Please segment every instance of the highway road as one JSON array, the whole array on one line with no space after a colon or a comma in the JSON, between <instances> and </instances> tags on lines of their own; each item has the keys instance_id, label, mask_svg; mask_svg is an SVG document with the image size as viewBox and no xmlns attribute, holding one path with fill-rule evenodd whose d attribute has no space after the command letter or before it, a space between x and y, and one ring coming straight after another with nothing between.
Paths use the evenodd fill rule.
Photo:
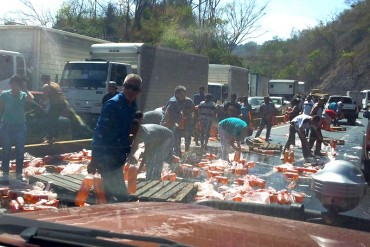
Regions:
<instances>
[{"instance_id":1,"label":"highway road","mask_svg":"<svg viewBox=\"0 0 370 247\"><path fill-rule=\"evenodd\" d=\"M361 147L363 134L365 130L365 125L368 120L366 119L358 118L355 126L348 125L345 120L340 122L341 126L346 128L346 131L336 131L334 132L322 131L324 137L344 141L344 145L337 145L337 153L336 160L345 160L357 165L359 165L362 148ZM249 174L253 174L258 175L266 180L266 187L271 186L277 190L286 189L288 185L291 181L284 178L284 175L275 171L273 167L282 163L278 154L274 156L250 153L242 153L247 160L254 160L256 164L255 168L249 169ZM311 177L300 177L294 190L306 193L309 197L304 199L304 205L305 209L317 210L325 212L326 210L315 196L314 192L311 188ZM342 214L361 218L370 219L370 187L367 185L367 193L359 206L352 210ZM288 124L282 124L273 127L270 138L272 139L271 143L285 145L288 134ZM299 146L299 139L297 135L296 141L295 154L295 166L302 166L304 162L301 149ZM327 157L323 157L316 161L317 163L323 165L331 160ZM261 137L264 137L265 133L263 130Z\"/></svg>"}]
</instances>

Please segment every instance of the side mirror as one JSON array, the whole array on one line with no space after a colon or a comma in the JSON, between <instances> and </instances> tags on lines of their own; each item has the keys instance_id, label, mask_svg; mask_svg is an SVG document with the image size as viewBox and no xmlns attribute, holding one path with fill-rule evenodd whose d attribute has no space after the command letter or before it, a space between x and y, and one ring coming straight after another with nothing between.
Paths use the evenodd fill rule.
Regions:
<instances>
[{"instance_id":1,"label":"side mirror","mask_svg":"<svg viewBox=\"0 0 370 247\"><path fill-rule=\"evenodd\" d=\"M365 111L363 114L364 119L365 118L368 118L369 120L370 116L370 112L369 111Z\"/></svg>"}]
</instances>

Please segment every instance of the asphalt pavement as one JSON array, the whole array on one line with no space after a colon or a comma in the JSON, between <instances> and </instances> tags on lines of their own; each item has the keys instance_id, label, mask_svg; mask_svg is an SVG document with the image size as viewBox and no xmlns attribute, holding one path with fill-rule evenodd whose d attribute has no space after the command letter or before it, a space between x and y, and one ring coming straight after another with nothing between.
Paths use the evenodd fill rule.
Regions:
<instances>
[{"instance_id":1,"label":"asphalt pavement","mask_svg":"<svg viewBox=\"0 0 370 247\"><path fill-rule=\"evenodd\" d=\"M355 126L348 125L345 120L340 122L341 126L347 129L344 131L338 131L332 132L326 131L322 131L324 137L344 141L344 145L338 145L336 151L337 155L335 160L345 160L357 165L359 165L362 148L361 147L363 135L367 119L358 118ZM285 178L283 174L276 171L273 167L282 164L280 158L280 154L271 155L249 152L243 152L242 157L250 161L255 161L255 167L249 170L249 174L259 176L266 180L266 188L270 186L274 188L278 191L284 189L288 189L291 180ZM304 205L305 209L325 212L327 211L316 197L311 187L312 177L306 177L300 176L296 184L295 191L304 192L307 196L304 200ZM370 188L368 184L366 195L359 205L354 209L341 214L370 220ZM285 145L288 135L288 124L280 124L273 127L271 133L271 139L270 143ZM214 153L220 155L220 143L217 141L209 141L208 150L202 152L199 147L192 142L189 153L200 156L206 152ZM294 150L295 154L295 166L301 166L305 164L298 136L296 138L296 145ZM331 160L325 156L316 160L317 165L323 165ZM261 137L265 137L265 130L261 133ZM325 151L324 145L322 150Z\"/></svg>"}]
</instances>

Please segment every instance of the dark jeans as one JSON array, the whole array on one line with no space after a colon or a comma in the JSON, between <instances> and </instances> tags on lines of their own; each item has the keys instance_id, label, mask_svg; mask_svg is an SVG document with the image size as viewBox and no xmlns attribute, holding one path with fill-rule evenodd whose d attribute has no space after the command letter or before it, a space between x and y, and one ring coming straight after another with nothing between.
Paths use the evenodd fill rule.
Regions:
<instances>
[{"instance_id":1,"label":"dark jeans","mask_svg":"<svg viewBox=\"0 0 370 247\"><path fill-rule=\"evenodd\" d=\"M184 136L185 140L185 147L189 147L191 142L192 127L192 123L188 123L184 126L186 127L182 130L176 126L172 129L174 137L174 151L175 155L181 156L181 137Z\"/></svg>"},{"instance_id":2,"label":"dark jeans","mask_svg":"<svg viewBox=\"0 0 370 247\"><path fill-rule=\"evenodd\" d=\"M259 137L264 127L266 126L266 141L270 138L270 134L272 126L272 119L270 120L266 120L268 119L261 118L259 127L258 131L257 131L255 136L256 138Z\"/></svg>"},{"instance_id":3,"label":"dark jeans","mask_svg":"<svg viewBox=\"0 0 370 247\"><path fill-rule=\"evenodd\" d=\"M0 129L2 140L2 166L3 176L9 176L9 165L11 153L11 149L13 142L15 143L16 157L16 177L22 175L24 156L24 149L26 134L26 128L25 124L18 125L2 123Z\"/></svg>"},{"instance_id":4,"label":"dark jeans","mask_svg":"<svg viewBox=\"0 0 370 247\"><path fill-rule=\"evenodd\" d=\"M90 165L97 168L102 177L103 181L103 185L105 193L108 203L124 202L128 201L128 193L126 185L124 180L123 167L126 158L121 156L111 155L103 155L99 157L93 157Z\"/></svg>"},{"instance_id":5,"label":"dark jeans","mask_svg":"<svg viewBox=\"0 0 370 247\"><path fill-rule=\"evenodd\" d=\"M301 134L296 129L293 124L291 124L289 130L289 134L288 139L285 146L284 145L283 154L285 150L289 149L290 145L295 145L295 134L298 133L300 139L302 144L302 150L304 158L306 158L312 156L310 150L310 148L305 144L308 143L303 140L306 139L306 136Z\"/></svg>"},{"instance_id":6,"label":"dark jeans","mask_svg":"<svg viewBox=\"0 0 370 247\"><path fill-rule=\"evenodd\" d=\"M211 120L201 120L201 145L205 144L206 145L208 144L208 140L210 136L210 131L213 121Z\"/></svg>"},{"instance_id":7,"label":"dark jeans","mask_svg":"<svg viewBox=\"0 0 370 247\"><path fill-rule=\"evenodd\" d=\"M309 148L310 150L312 149L315 142L316 142L315 151L314 150L315 155L319 155L321 153L321 149L322 141L318 139L317 132L321 133L321 129L317 129L316 132L314 128L310 128L309 144Z\"/></svg>"},{"instance_id":8,"label":"dark jeans","mask_svg":"<svg viewBox=\"0 0 370 247\"><path fill-rule=\"evenodd\" d=\"M64 101L63 103L51 104L48 112L47 119L47 128L48 132L47 134L47 138L51 139L52 138L57 138L58 136L59 129L58 122L59 118L62 114L65 109L65 106Z\"/></svg>"}]
</instances>

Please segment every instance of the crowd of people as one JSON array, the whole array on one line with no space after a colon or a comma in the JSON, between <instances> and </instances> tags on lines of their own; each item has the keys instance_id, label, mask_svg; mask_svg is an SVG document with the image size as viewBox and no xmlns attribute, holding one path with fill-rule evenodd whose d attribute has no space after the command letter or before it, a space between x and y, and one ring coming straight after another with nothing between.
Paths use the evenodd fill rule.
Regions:
<instances>
[{"instance_id":1,"label":"crowd of people","mask_svg":"<svg viewBox=\"0 0 370 247\"><path fill-rule=\"evenodd\" d=\"M225 94L220 105L213 102L213 95L206 92L205 87L200 87L198 92L192 98L188 97L186 86L180 85L174 89L174 94L162 107L142 113L138 112L136 100L142 89L142 78L136 74L130 74L124 79L123 88L119 93L116 82L110 82L107 86L109 91L102 99L102 109L93 132L92 149L92 160L88 167L89 172L99 171L103 179L107 198L111 202L128 201L128 194L126 186L122 179L123 165L127 162L136 163L137 159L133 155L143 141L145 147L139 169L145 164L147 171L147 179L160 179L162 169L164 161L170 163L174 154L181 158L182 154L181 145L184 137L185 151L189 151L192 140L206 152L212 126L217 126L218 136L221 146L221 159L228 160L228 147L241 153L241 144L253 134L252 126L253 120L252 108L246 96L237 97L236 93L230 94L230 101ZM341 103L330 105L328 109L324 109L325 100L321 97L316 103L309 94L304 101L296 96L291 102L291 107L287 113L290 124L289 136L283 151L295 143L296 132L302 142L303 156L307 159L316 155L320 155L321 145L324 141L321 132L322 127L326 128L333 122L336 126L338 117L341 113ZM0 105L2 112L2 122L0 130L2 135L3 148L2 163L3 174L1 183L8 183L10 149L12 144L10 140L14 139L16 143L16 150L17 178L22 177L25 131L24 105L26 101L32 101L33 97L25 87L25 80L18 76L13 76L10 82L11 90L3 92L0 96ZM58 134L55 123L63 111L70 108L58 84L50 80L50 76L45 75L41 77L43 91L49 100L47 139L48 143L53 143ZM260 123L255 134L255 138L259 137L263 129L266 128L265 141L270 142L271 129L276 115L276 109L269 96L265 96L260 108ZM314 153L310 152L315 144Z\"/></svg>"}]
</instances>

